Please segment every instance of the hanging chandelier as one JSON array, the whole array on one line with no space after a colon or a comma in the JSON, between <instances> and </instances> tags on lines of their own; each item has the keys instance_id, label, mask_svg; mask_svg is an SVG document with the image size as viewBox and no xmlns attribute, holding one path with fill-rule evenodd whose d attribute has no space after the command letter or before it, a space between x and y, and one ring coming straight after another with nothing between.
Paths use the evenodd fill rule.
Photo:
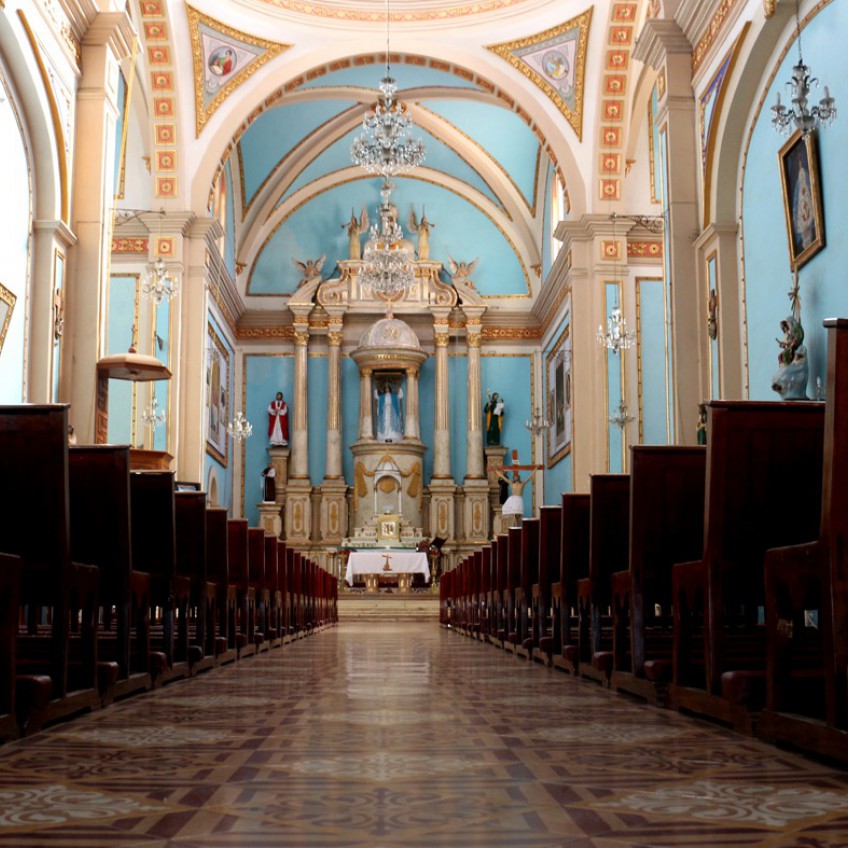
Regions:
<instances>
[{"instance_id":1,"label":"hanging chandelier","mask_svg":"<svg viewBox=\"0 0 848 848\"><path fill-rule=\"evenodd\" d=\"M375 108L364 115L361 136L355 139L351 147L352 162L361 167L368 173L381 175L385 178L407 172L421 164L426 153L422 139L408 137L413 124L403 104L395 100L397 84L390 73L389 25L390 19L389 0L386 0L386 60L385 75L378 84L380 93Z\"/></svg>"},{"instance_id":2,"label":"hanging chandelier","mask_svg":"<svg viewBox=\"0 0 848 848\"><path fill-rule=\"evenodd\" d=\"M404 240L402 228L397 222L395 209L390 203L390 198L394 185L386 178L381 189L382 203L378 211L380 223L371 226L370 237L364 248L363 255L364 264L359 278L361 286L383 298L391 298L409 289L415 283L415 272L410 259L408 243Z\"/></svg>"},{"instance_id":3,"label":"hanging chandelier","mask_svg":"<svg viewBox=\"0 0 848 848\"><path fill-rule=\"evenodd\" d=\"M597 340L599 344L617 354L620 350L631 348L635 342L635 334L632 330L628 330L620 306L616 305L611 310L607 322L607 327L605 332L603 325L598 325Z\"/></svg>"},{"instance_id":4,"label":"hanging chandelier","mask_svg":"<svg viewBox=\"0 0 848 848\"><path fill-rule=\"evenodd\" d=\"M141 283L141 294L158 305L163 301L169 301L178 294L178 287L175 277L168 270L164 260L160 255L154 262L149 265Z\"/></svg>"},{"instance_id":5,"label":"hanging chandelier","mask_svg":"<svg viewBox=\"0 0 848 848\"><path fill-rule=\"evenodd\" d=\"M801 30L799 12L799 4L796 0L795 8L796 30L796 38L798 46L798 62L793 66L792 79L785 84L790 94L791 107L783 105L778 91L775 104L771 108L773 115L771 121L774 128L783 135L788 135L797 128L806 136L821 125L828 126L835 120L837 112L834 98L830 96L828 87L824 85L824 96L817 105L808 108L808 97L811 87L818 87L820 81L811 75L809 67L804 63L801 46Z\"/></svg>"},{"instance_id":6,"label":"hanging chandelier","mask_svg":"<svg viewBox=\"0 0 848 848\"><path fill-rule=\"evenodd\" d=\"M536 437L550 428L550 422L541 412L537 407L531 418L525 421L525 428L530 432L532 436Z\"/></svg>"},{"instance_id":7,"label":"hanging chandelier","mask_svg":"<svg viewBox=\"0 0 848 848\"><path fill-rule=\"evenodd\" d=\"M226 429L229 436L236 441L241 442L252 436L252 426L241 411L238 411L233 420L228 424Z\"/></svg>"},{"instance_id":8,"label":"hanging chandelier","mask_svg":"<svg viewBox=\"0 0 848 848\"><path fill-rule=\"evenodd\" d=\"M617 412L608 419L611 425L619 427L623 432L630 423L636 419L630 413L627 405L622 398L619 404Z\"/></svg>"},{"instance_id":9,"label":"hanging chandelier","mask_svg":"<svg viewBox=\"0 0 848 848\"><path fill-rule=\"evenodd\" d=\"M165 422L166 418L166 414L164 410L159 407L158 399L154 396L149 407L143 411L141 416L144 423L148 426L152 427L154 430Z\"/></svg>"}]
</instances>

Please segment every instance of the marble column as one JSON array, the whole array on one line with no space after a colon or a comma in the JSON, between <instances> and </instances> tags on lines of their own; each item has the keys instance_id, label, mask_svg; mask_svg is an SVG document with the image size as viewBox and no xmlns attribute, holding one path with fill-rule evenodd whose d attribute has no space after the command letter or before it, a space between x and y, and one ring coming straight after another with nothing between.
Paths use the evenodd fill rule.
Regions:
<instances>
[{"instance_id":1,"label":"marble column","mask_svg":"<svg viewBox=\"0 0 848 848\"><path fill-rule=\"evenodd\" d=\"M348 516L346 495L347 489L343 476L341 417L341 348L343 337L341 320L331 319L328 335L328 392L326 466L325 476L321 486L318 514L320 537L325 543L340 544L347 532Z\"/></svg>"},{"instance_id":2,"label":"marble column","mask_svg":"<svg viewBox=\"0 0 848 848\"><path fill-rule=\"evenodd\" d=\"M373 440L374 436L371 395L372 389L372 370L369 368L362 368L360 374L360 419L359 440Z\"/></svg>"},{"instance_id":3,"label":"marble column","mask_svg":"<svg viewBox=\"0 0 848 848\"><path fill-rule=\"evenodd\" d=\"M449 398L448 361L449 329L448 318L436 319L435 326L435 411L433 477L437 479L452 479L450 463Z\"/></svg>"},{"instance_id":4,"label":"marble column","mask_svg":"<svg viewBox=\"0 0 848 848\"><path fill-rule=\"evenodd\" d=\"M466 478L481 479L485 478L484 463L481 400L482 396L481 373L481 354L482 326L478 318L474 324L470 318L467 325L467 351L468 373L467 396L468 422L466 439L467 443Z\"/></svg>"},{"instance_id":5,"label":"marble column","mask_svg":"<svg viewBox=\"0 0 848 848\"><path fill-rule=\"evenodd\" d=\"M420 438L419 425L419 395L418 372L418 368L410 368L406 370L407 378L405 429L404 434L405 438L417 440Z\"/></svg>"},{"instance_id":6,"label":"marble column","mask_svg":"<svg viewBox=\"0 0 848 848\"><path fill-rule=\"evenodd\" d=\"M80 443L94 442L96 398L96 363L102 354L103 328L111 247L109 239L113 204L116 145L115 140L118 114L117 87L121 60L129 55L133 28L127 13L100 13L91 21L82 42L82 74L76 95L72 207L72 227L79 242L69 256L65 332L63 341L60 397L73 399L70 417Z\"/></svg>"},{"instance_id":7,"label":"marble column","mask_svg":"<svg viewBox=\"0 0 848 848\"><path fill-rule=\"evenodd\" d=\"M294 403L291 440L292 448L292 479L308 479L309 472L308 463L308 398L307 394L308 372L308 353L309 333L307 321L299 321L296 317L295 324L294 398Z\"/></svg>"}]
</instances>

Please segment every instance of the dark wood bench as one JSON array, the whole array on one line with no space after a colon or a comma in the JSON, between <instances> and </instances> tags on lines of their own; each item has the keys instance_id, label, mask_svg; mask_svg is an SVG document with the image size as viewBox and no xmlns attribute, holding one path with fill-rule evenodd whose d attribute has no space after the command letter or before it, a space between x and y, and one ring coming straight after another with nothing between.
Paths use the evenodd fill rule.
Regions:
<instances>
[{"instance_id":1,"label":"dark wood bench","mask_svg":"<svg viewBox=\"0 0 848 848\"><path fill-rule=\"evenodd\" d=\"M711 401L708 405L708 433L703 556L700 560L678 564L672 570L674 617L674 670L668 698L671 706L732 724L738 731L751 733L765 693L766 640L764 620L764 555L767 548L809 541L817 536L820 513L824 404L804 402L777 403L737 401Z\"/></svg>"},{"instance_id":2,"label":"dark wood bench","mask_svg":"<svg viewBox=\"0 0 848 848\"><path fill-rule=\"evenodd\" d=\"M492 545L486 545L481 548L480 578L478 590L479 628L476 636L482 641L487 642L490 628L490 616L491 612L490 605L492 558Z\"/></svg>"},{"instance_id":3,"label":"dark wood bench","mask_svg":"<svg viewBox=\"0 0 848 848\"><path fill-rule=\"evenodd\" d=\"M494 581L491 604L492 608L492 621L490 639L497 647L504 648L506 643L507 627L506 587L508 575L508 534L498 534L493 543L494 559Z\"/></svg>"},{"instance_id":4,"label":"dark wood bench","mask_svg":"<svg viewBox=\"0 0 848 848\"><path fill-rule=\"evenodd\" d=\"M672 607L672 569L675 563L691 560L703 552L703 537L706 449L702 447L667 446L635 446L631 448L630 481L629 569L612 575L613 611L613 660L612 687L641 697L656 705L664 705L672 673L673 622Z\"/></svg>"},{"instance_id":5,"label":"dark wood bench","mask_svg":"<svg viewBox=\"0 0 848 848\"><path fill-rule=\"evenodd\" d=\"M589 574L590 515L589 510L590 498L588 494L562 494L561 505L561 533L559 549L560 558L558 579L554 580L551 587L553 611L554 631L553 664L575 675L579 668L579 641L577 583Z\"/></svg>"},{"instance_id":6,"label":"dark wood bench","mask_svg":"<svg viewBox=\"0 0 848 848\"><path fill-rule=\"evenodd\" d=\"M534 657L548 665L552 664L554 649L554 625L552 603L552 583L559 580L560 550L562 527L562 506L545 505L540 508L538 570L538 578L532 589L532 607L533 643Z\"/></svg>"},{"instance_id":7,"label":"dark wood bench","mask_svg":"<svg viewBox=\"0 0 848 848\"><path fill-rule=\"evenodd\" d=\"M255 601L254 592L250 585L249 564L249 525L247 519L229 519L228 524L228 549L230 580L236 588L236 614L233 631L235 646L239 659L255 653L254 633L253 632Z\"/></svg>"},{"instance_id":8,"label":"dark wood bench","mask_svg":"<svg viewBox=\"0 0 848 848\"><path fill-rule=\"evenodd\" d=\"M629 542L629 517L630 485L629 474L599 474L590 476L590 524L589 575L577 582L580 674L608 686L611 677L613 662L612 626L612 574L627 567Z\"/></svg>"},{"instance_id":9,"label":"dark wood bench","mask_svg":"<svg viewBox=\"0 0 848 848\"><path fill-rule=\"evenodd\" d=\"M268 606L269 596L265 573L266 534L264 528L248 528L248 552L249 586L252 599L252 618L249 627L251 635L251 640L256 647L256 651L266 650L268 646L266 639L266 614Z\"/></svg>"},{"instance_id":10,"label":"dark wood bench","mask_svg":"<svg viewBox=\"0 0 848 848\"><path fill-rule=\"evenodd\" d=\"M519 591L516 599L519 606L517 612L517 622L518 638L515 644L515 651L517 655L527 658L532 658L535 645L533 623L533 586L538 584L539 576L539 550L540 520L536 518L525 518L520 527L521 541Z\"/></svg>"},{"instance_id":11,"label":"dark wood bench","mask_svg":"<svg viewBox=\"0 0 848 848\"><path fill-rule=\"evenodd\" d=\"M19 592L20 625L16 640L15 708L20 729L23 733L68 716L101 706L97 683L97 640L99 571L95 566L74 561L71 556L69 524L68 439L68 408L64 404L0 406L0 552L20 557L21 569Z\"/></svg>"},{"instance_id":12,"label":"dark wood bench","mask_svg":"<svg viewBox=\"0 0 848 848\"><path fill-rule=\"evenodd\" d=\"M770 741L779 741L848 763L848 565L848 437L848 319L832 319L824 322L828 334L827 375L821 507L818 537L814 542L768 550L765 559L765 581L767 636L767 701L757 726L757 733Z\"/></svg>"},{"instance_id":13,"label":"dark wood bench","mask_svg":"<svg viewBox=\"0 0 848 848\"><path fill-rule=\"evenodd\" d=\"M151 688L150 627L150 610L152 594L150 574L134 567L131 536L130 471L129 446L87 445L71 447L69 453L70 535L72 557L78 561L90 562L99 568L100 626L98 632L98 687L103 704Z\"/></svg>"},{"instance_id":14,"label":"dark wood bench","mask_svg":"<svg viewBox=\"0 0 848 848\"><path fill-rule=\"evenodd\" d=\"M17 738L19 734L18 722L15 707L17 636L21 566L20 558L10 554L0 554L0 742Z\"/></svg>"},{"instance_id":15,"label":"dark wood bench","mask_svg":"<svg viewBox=\"0 0 848 848\"><path fill-rule=\"evenodd\" d=\"M217 665L234 661L237 657L235 640L238 596L237 586L230 580L228 549L228 510L222 507L207 506L206 517L207 580L214 585L216 617L211 627L207 628L207 637L212 639L212 647Z\"/></svg>"},{"instance_id":16,"label":"dark wood bench","mask_svg":"<svg viewBox=\"0 0 848 848\"><path fill-rule=\"evenodd\" d=\"M514 652L519 640L520 612L523 599L521 585L521 527L509 527L507 534L507 560L506 579L503 597L506 632L506 637L503 647Z\"/></svg>"}]
</instances>

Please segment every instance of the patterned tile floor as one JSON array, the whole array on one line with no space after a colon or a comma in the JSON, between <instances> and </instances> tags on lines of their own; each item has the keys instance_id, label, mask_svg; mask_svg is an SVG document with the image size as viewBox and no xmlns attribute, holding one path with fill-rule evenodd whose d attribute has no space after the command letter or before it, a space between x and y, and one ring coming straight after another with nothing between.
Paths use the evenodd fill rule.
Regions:
<instances>
[{"instance_id":1,"label":"patterned tile floor","mask_svg":"<svg viewBox=\"0 0 848 848\"><path fill-rule=\"evenodd\" d=\"M35 848L301 848L616 848L654 846L763 846L767 848L848 848L848 773L742 738L720 728L640 704L424 623L351 623L288 646L127 701L0 748L0 846Z\"/></svg>"}]
</instances>

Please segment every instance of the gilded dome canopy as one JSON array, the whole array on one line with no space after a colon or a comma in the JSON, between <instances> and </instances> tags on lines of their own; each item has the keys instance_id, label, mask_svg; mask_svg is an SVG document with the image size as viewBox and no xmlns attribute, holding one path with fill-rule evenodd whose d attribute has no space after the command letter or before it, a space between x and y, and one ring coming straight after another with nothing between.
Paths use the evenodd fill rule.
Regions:
<instances>
[{"instance_id":1,"label":"gilded dome canopy","mask_svg":"<svg viewBox=\"0 0 848 848\"><path fill-rule=\"evenodd\" d=\"M376 322L364 333L360 340L360 348L407 348L420 350L420 342L412 328L402 320L392 317L387 317Z\"/></svg>"}]
</instances>

